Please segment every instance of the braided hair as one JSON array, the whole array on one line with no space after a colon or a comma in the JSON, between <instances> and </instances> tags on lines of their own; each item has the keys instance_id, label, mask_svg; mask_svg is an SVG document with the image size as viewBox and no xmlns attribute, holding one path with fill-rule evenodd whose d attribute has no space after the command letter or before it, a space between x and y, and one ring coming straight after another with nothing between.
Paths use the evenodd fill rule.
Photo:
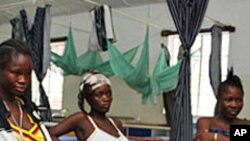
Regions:
<instances>
[{"instance_id":1,"label":"braided hair","mask_svg":"<svg viewBox=\"0 0 250 141\"><path fill-rule=\"evenodd\" d=\"M222 93L223 93L227 91L229 87L235 87L239 88L243 95L244 93L243 86L241 80L238 76L233 73L233 68L231 68L228 73L226 80L221 83L220 84L218 87L218 100L220 96L221 98Z\"/></svg>"},{"instance_id":2,"label":"braided hair","mask_svg":"<svg viewBox=\"0 0 250 141\"><path fill-rule=\"evenodd\" d=\"M81 89L81 85L83 85L82 83L84 82L81 82L80 85L80 90L78 94L78 106L83 113L86 113L86 110L84 108L84 101L85 95L91 94L92 90L91 92L91 85L87 84L85 84L83 88L84 89Z\"/></svg>"},{"instance_id":3,"label":"braided hair","mask_svg":"<svg viewBox=\"0 0 250 141\"><path fill-rule=\"evenodd\" d=\"M26 43L20 40L10 39L5 41L0 44L0 68L4 69L10 62L12 55L16 55L22 53L20 54L28 55L31 59L32 61L32 53L30 49L31 48L28 48Z\"/></svg>"}]
</instances>

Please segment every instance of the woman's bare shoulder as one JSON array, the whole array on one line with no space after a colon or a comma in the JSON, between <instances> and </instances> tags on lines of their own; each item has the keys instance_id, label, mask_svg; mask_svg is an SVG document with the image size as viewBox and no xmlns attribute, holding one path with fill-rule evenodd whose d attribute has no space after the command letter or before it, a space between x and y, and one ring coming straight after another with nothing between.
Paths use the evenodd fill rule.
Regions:
<instances>
[{"instance_id":1,"label":"woman's bare shoulder","mask_svg":"<svg viewBox=\"0 0 250 141\"><path fill-rule=\"evenodd\" d=\"M121 120L114 118L112 118L112 119L116 125L121 127L122 125L122 124Z\"/></svg>"},{"instance_id":2,"label":"woman's bare shoulder","mask_svg":"<svg viewBox=\"0 0 250 141\"><path fill-rule=\"evenodd\" d=\"M214 117L201 117L197 120L197 124L200 123L210 123L211 121Z\"/></svg>"},{"instance_id":3,"label":"woman's bare shoulder","mask_svg":"<svg viewBox=\"0 0 250 141\"><path fill-rule=\"evenodd\" d=\"M74 113L66 117L62 122L74 125L78 125L79 122L84 121L88 118L87 117L85 113L81 112L78 112Z\"/></svg>"},{"instance_id":4,"label":"woman's bare shoulder","mask_svg":"<svg viewBox=\"0 0 250 141\"><path fill-rule=\"evenodd\" d=\"M211 127L212 119L213 121L214 117L200 117L197 121L197 126L196 124L197 128L197 132L204 132L205 130L205 132L209 130Z\"/></svg>"},{"instance_id":5,"label":"woman's bare shoulder","mask_svg":"<svg viewBox=\"0 0 250 141\"><path fill-rule=\"evenodd\" d=\"M238 120L237 124L244 125L250 125L250 120L246 119L238 119Z\"/></svg>"},{"instance_id":6,"label":"woman's bare shoulder","mask_svg":"<svg viewBox=\"0 0 250 141\"><path fill-rule=\"evenodd\" d=\"M75 114L74 112L71 116L77 117L80 118L84 118L82 117L86 118L87 116L88 115L82 112L77 112Z\"/></svg>"}]
</instances>

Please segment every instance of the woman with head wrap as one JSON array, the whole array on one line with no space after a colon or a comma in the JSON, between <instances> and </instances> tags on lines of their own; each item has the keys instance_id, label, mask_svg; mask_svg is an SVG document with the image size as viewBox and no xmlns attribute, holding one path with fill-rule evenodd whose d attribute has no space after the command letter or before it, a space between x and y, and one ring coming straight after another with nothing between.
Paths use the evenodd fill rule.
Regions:
<instances>
[{"instance_id":1,"label":"woman with head wrap","mask_svg":"<svg viewBox=\"0 0 250 141\"><path fill-rule=\"evenodd\" d=\"M112 93L110 80L102 74L92 71L93 72L86 73L83 77L82 81L80 84L80 91L78 97L78 104L81 112L76 113L71 115L62 121L56 126L51 128L50 131L52 137L55 141L60 136L73 130L77 137L78 141L128 141L126 137L122 134L123 130L121 122L118 120L114 120L106 116L106 114L109 110L112 102ZM86 112L83 106L85 98L90 106L90 111Z\"/></svg>"},{"instance_id":2,"label":"woman with head wrap","mask_svg":"<svg viewBox=\"0 0 250 141\"><path fill-rule=\"evenodd\" d=\"M243 107L243 99L244 93L243 86L239 77L238 76L233 74L233 70L230 70L228 74L227 78L225 81L221 82L218 88L218 93L217 98L219 109L218 115L216 115L213 117L201 117L197 122L197 132L195 137L195 141L229 141L230 133L229 134L230 126L231 125L239 125L250 124L250 121L245 119L241 119L237 117Z\"/></svg>"}]
</instances>

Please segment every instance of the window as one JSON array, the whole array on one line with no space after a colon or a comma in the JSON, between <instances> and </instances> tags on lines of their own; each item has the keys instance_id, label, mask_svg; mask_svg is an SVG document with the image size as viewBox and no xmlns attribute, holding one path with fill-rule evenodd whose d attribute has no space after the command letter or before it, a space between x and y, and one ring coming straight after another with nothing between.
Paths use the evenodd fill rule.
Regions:
<instances>
[{"instance_id":1,"label":"window","mask_svg":"<svg viewBox=\"0 0 250 141\"><path fill-rule=\"evenodd\" d=\"M216 100L210 83L209 72L209 60L211 49L211 34L209 33L200 33L196 38L196 39L191 49L191 55L192 53L191 60L191 99L192 113L194 117L205 116L212 116L214 112L214 107L216 103ZM223 81L226 77L228 65L229 39L231 33L227 32L223 32L222 35L221 59L222 79ZM181 44L179 40L179 36L177 35L170 35L172 36L168 36L168 48L171 56L170 65L176 64L178 56L179 48Z\"/></svg>"},{"instance_id":2,"label":"window","mask_svg":"<svg viewBox=\"0 0 250 141\"><path fill-rule=\"evenodd\" d=\"M55 65L51 63L49 69L48 67L47 73L43 81L43 86L45 90L48 97L51 108L51 109L55 110L59 110L62 109L63 90L63 80L64 82L63 72L60 68ZM33 71L32 76L32 99L38 106L40 103L39 84L36 77L35 73ZM65 41L60 41L58 42L52 42L51 45L51 50L59 55L63 55L64 50L65 46Z\"/></svg>"}]
</instances>

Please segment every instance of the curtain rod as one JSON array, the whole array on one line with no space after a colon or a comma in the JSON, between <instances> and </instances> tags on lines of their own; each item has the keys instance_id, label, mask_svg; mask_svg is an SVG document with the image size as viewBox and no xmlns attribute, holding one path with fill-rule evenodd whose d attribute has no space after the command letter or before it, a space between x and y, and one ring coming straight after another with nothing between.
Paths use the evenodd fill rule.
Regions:
<instances>
[{"instance_id":1,"label":"curtain rod","mask_svg":"<svg viewBox=\"0 0 250 141\"><path fill-rule=\"evenodd\" d=\"M67 41L67 36L64 36L60 37L54 37L50 39L51 44L52 43L57 42Z\"/></svg>"},{"instance_id":2,"label":"curtain rod","mask_svg":"<svg viewBox=\"0 0 250 141\"><path fill-rule=\"evenodd\" d=\"M162 30L161 33L162 38L163 37L171 35L175 35L179 33L177 31L167 30ZM222 27L222 31L224 31L235 32L235 27L233 26L222 26L221 29ZM203 28L205 29L200 29L199 33L205 33L213 31L211 29L213 28Z\"/></svg>"}]
</instances>

